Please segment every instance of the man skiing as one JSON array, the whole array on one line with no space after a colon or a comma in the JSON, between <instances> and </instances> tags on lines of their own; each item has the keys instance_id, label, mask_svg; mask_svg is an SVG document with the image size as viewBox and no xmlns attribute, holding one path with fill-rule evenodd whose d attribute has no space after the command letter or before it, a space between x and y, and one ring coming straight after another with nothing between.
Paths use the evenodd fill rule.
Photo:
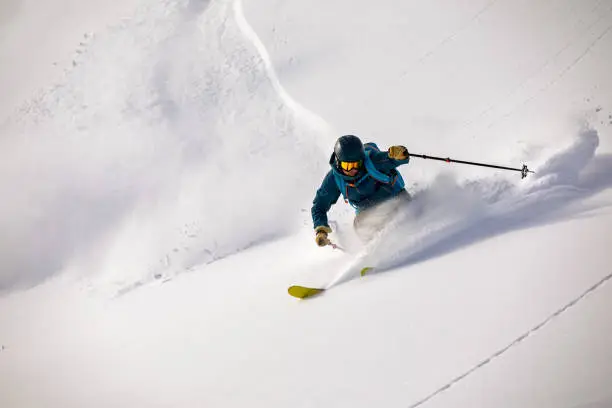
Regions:
<instances>
[{"instance_id":1,"label":"man skiing","mask_svg":"<svg viewBox=\"0 0 612 408\"><path fill-rule=\"evenodd\" d=\"M405 146L392 146L386 151L380 151L375 143L368 143L364 145L358 137L353 135L344 135L337 140L329 162L331 167L316 194L311 211L316 235L316 243L320 246L325 246L331 243L327 235L332 232L328 224L327 214L333 204L337 202L338 198L342 194L346 202L353 206L356 211L354 226L358 235L366 241L370 239L375 231L381 227L380 220L376 220L376 210L386 202L392 202L391 212L395 210L400 202L411 198L404 188L404 182L401 175L396 168L400 165L409 163L409 153ZM383 217L390 213L384 212Z\"/></svg>"}]
</instances>

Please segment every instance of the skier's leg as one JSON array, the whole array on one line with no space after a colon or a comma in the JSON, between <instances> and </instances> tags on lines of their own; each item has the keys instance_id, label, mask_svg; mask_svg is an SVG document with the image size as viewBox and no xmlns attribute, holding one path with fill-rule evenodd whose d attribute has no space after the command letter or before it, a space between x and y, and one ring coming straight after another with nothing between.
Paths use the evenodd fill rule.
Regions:
<instances>
[{"instance_id":1,"label":"skier's leg","mask_svg":"<svg viewBox=\"0 0 612 408\"><path fill-rule=\"evenodd\" d=\"M401 207L401 204L411 202L412 198L408 192L404 189L403 189L396 195L395 199L396 198L398 203L398 207L397 208Z\"/></svg>"},{"instance_id":2,"label":"skier's leg","mask_svg":"<svg viewBox=\"0 0 612 408\"><path fill-rule=\"evenodd\" d=\"M377 226L373 222L371 215L376 208L370 208L365 210L360 211L355 217L353 224L356 233L362 242L367 242L371 240L374 236L378 230Z\"/></svg>"},{"instance_id":3,"label":"skier's leg","mask_svg":"<svg viewBox=\"0 0 612 408\"><path fill-rule=\"evenodd\" d=\"M355 231L359 237L364 242L369 242L379 231L383 229L387 222L394 217L402 206L410 201L411 197L406 190L402 190L394 197L378 205L359 212L356 216L353 223Z\"/></svg>"}]
</instances>

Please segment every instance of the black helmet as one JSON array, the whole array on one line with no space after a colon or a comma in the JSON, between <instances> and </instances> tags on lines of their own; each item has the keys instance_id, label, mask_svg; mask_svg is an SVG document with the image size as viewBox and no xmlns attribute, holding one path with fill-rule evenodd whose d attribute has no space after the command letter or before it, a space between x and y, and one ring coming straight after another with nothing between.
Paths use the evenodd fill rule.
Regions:
<instances>
[{"instance_id":1,"label":"black helmet","mask_svg":"<svg viewBox=\"0 0 612 408\"><path fill-rule=\"evenodd\" d=\"M363 145L361 141L357 136L351 135L344 135L337 140L334 148L334 152L337 162L343 161L346 162L356 162L365 159L365 153Z\"/></svg>"}]
</instances>

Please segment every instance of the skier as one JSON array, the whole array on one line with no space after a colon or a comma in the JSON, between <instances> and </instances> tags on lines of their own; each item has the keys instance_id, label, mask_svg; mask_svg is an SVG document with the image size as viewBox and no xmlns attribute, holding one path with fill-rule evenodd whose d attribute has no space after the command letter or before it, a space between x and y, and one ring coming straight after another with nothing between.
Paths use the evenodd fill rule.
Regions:
<instances>
[{"instance_id":1,"label":"skier","mask_svg":"<svg viewBox=\"0 0 612 408\"><path fill-rule=\"evenodd\" d=\"M355 208L354 228L362 240L367 241L378 231L391 213L395 212L401 202L407 201L411 198L404 188L404 182L400 173L396 170L398 166L409 162L409 154L407 148L399 145L390 147L387 151L380 151L375 143L368 143L364 145L356 135L344 135L337 140L329 162L331 167L316 194L311 211L316 235L316 243L320 246L325 246L331 243L327 235L332 232L328 222L327 213L342 193L346 202ZM382 207L387 207L382 211L378 211Z\"/></svg>"}]
</instances>

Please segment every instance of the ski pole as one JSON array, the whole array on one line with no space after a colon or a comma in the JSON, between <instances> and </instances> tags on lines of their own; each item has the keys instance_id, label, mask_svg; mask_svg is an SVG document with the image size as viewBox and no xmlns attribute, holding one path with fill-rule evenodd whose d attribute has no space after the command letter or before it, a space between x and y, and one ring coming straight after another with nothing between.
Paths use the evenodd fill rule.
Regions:
<instances>
[{"instance_id":1,"label":"ski pole","mask_svg":"<svg viewBox=\"0 0 612 408\"><path fill-rule=\"evenodd\" d=\"M337 245L330 241L329 240L329 244L328 245L332 247L334 249L340 250L340 251L344 252L344 249L341 247Z\"/></svg>"},{"instance_id":2,"label":"ski pole","mask_svg":"<svg viewBox=\"0 0 612 408\"><path fill-rule=\"evenodd\" d=\"M409 154L410 157L416 157L424 159L429 159L443 161L449 163L453 163L473 165L477 166L493 168L507 170L517 171L521 172L522 177L520 178L524 178L530 173L534 173L533 171L529 170L525 164L524 164L522 168L515 168L503 166L482 163L466 161L452 159L450 158L438 157L425 155L415 154Z\"/></svg>"}]
</instances>

